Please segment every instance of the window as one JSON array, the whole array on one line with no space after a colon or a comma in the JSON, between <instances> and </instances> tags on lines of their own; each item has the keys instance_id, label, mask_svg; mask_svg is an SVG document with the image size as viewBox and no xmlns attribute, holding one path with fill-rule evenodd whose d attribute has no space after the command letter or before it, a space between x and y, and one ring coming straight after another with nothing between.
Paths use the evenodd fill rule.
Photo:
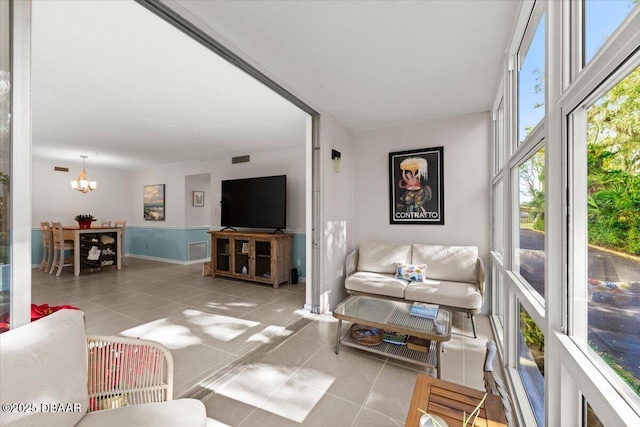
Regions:
<instances>
[{"instance_id":1,"label":"window","mask_svg":"<svg viewBox=\"0 0 640 427\"><path fill-rule=\"evenodd\" d=\"M640 66L632 72L592 105L587 111L587 181L588 293L588 322L587 333L589 345L636 394L640 396L640 360L638 344L640 337L640 237Z\"/></svg>"},{"instance_id":2,"label":"window","mask_svg":"<svg viewBox=\"0 0 640 427\"><path fill-rule=\"evenodd\" d=\"M500 119L501 98L505 101L503 169L499 167L499 154L495 136L492 173L491 274L492 318L508 369L504 371L514 386L516 410L526 426L539 424L596 427L603 425L640 425L640 244L640 192L637 187L640 164L640 53L637 39L640 26L640 0L583 0L567 1L537 0L522 3L502 76L504 84L499 85L493 108L494 127ZM499 220L503 223L504 258L499 255ZM554 357L545 360L543 351L548 345ZM502 219L498 217L499 206L504 206Z\"/></svg>"},{"instance_id":3,"label":"window","mask_svg":"<svg viewBox=\"0 0 640 427\"><path fill-rule=\"evenodd\" d=\"M504 189L503 180L499 180L493 187L493 222L492 226L493 238L493 245L492 250L496 252L502 256L504 252L504 219L503 221L504 213Z\"/></svg>"},{"instance_id":4,"label":"window","mask_svg":"<svg viewBox=\"0 0 640 427\"><path fill-rule=\"evenodd\" d=\"M520 59L520 66L518 74L518 90L517 94L518 122L518 144L522 143L533 129L541 122L545 115L545 108L544 106L545 96L545 21L544 14L542 14L533 38L528 46L523 46L519 55Z\"/></svg>"},{"instance_id":5,"label":"window","mask_svg":"<svg viewBox=\"0 0 640 427\"><path fill-rule=\"evenodd\" d=\"M492 309L493 313L498 320L500 326L504 326L503 303L505 290L504 287L504 282L503 273L495 262L492 262L492 266L491 275L492 280L493 304Z\"/></svg>"},{"instance_id":6,"label":"window","mask_svg":"<svg viewBox=\"0 0 640 427\"><path fill-rule=\"evenodd\" d=\"M610 36L622 22L633 8L637 2L636 0L584 0L584 24L583 65L589 62Z\"/></svg>"},{"instance_id":7,"label":"window","mask_svg":"<svg viewBox=\"0 0 640 427\"><path fill-rule=\"evenodd\" d=\"M544 426L544 350L545 339L543 334L539 328L521 304L520 305L519 314L520 312L518 338L518 370L538 425L539 426Z\"/></svg>"},{"instance_id":8,"label":"window","mask_svg":"<svg viewBox=\"0 0 640 427\"><path fill-rule=\"evenodd\" d=\"M505 149L504 138L504 99L501 99L498 108L495 112L494 129L494 176L502 170L504 162L504 153Z\"/></svg>"},{"instance_id":9,"label":"window","mask_svg":"<svg viewBox=\"0 0 640 427\"><path fill-rule=\"evenodd\" d=\"M545 292L545 234L544 230L545 224L545 151L543 146L519 166L517 179L519 202L518 218L519 224L519 234L516 248L514 268L539 295L544 298Z\"/></svg>"},{"instance_id":10,"label":"window","mask_svg":"<svg viewBox=\"0 0 640 427\"><path fill-rule=\"evenodd\" d=\"M0 28L4 29L0 33L0 318L9 313L10 305L10 224L9 220L10 204L9 181L11 161L11 139L10 129L11 95L10 43L9 34L5 29L9 28L10 17L9 12L10 3L2 1L0 5ZM0 333L4 330L0 323Z\"/></svg>"}]
</instances>

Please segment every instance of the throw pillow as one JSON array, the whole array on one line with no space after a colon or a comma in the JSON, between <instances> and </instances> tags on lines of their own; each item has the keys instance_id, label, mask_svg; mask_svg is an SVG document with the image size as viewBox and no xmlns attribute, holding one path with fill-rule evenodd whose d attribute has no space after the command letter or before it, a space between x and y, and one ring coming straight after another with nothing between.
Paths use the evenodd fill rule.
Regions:
<instances>
[{"instance_id":1,"label":"throw pillow","mask_svg":"<svg viewBox=\"0 0 640 427\"><path fill-rule=\"evenodd\" d=\"M414 265L398 262L396 262L396 273L395 278L418 282L424 282L426 268L426 264L420 264Z\"/></svg>"}]
</instances>

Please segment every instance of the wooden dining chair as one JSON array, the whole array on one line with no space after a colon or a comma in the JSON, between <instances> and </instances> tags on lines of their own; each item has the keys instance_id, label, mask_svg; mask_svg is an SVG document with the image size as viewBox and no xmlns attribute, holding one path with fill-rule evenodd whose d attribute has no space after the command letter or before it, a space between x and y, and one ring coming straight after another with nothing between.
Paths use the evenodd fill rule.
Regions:
<instances>
[{"instance_id":1,"label":"wooden dining chair","mask_svg":"<svg viewBox=\"0 0 640 427\"><path fill-rule=\"evenodd\" d=\"M106 227L111 227L111 221L102 221L101 226Z\"/></svg>"},{"instance_id":2,"label":"wooden dining chair","mask_svg":"<svg viewBox=\"0 0 640 427\"><path fill-rule=\"evenodd\" d=\"M60 276L60 275L64 266L73 266L73 258L68 258L65 260L66 251L74 251L74 245L73 241L67 240L64 239L64 231L60 222L53 222L52 226L53 258L49 274L52 274L54 270L57 266L57 271L56 276Z\"/></svg>"},{"instance_id":3,"label":"wooden dining chair","mask_svg":"<svg viewBox=\"0 0 640 427\"><path fill-rule=\"evenodd\" d=\"M39 269L43 271L48 271L51 265L53 254L52 230L50 222L41 222L41 226L43 249L43 253L41 263Z\"/></svg>"},{"instance_id":4,"label":"wooden dining chair","mask_svg":"<svg viewBox=\"0 0 640 427\"><path fill-rule=\"evenodd\" d=\"M126 266L128 266L128 264L125 257L125 252L124 248L125 236L126 220L121 220L123 221L115 221L115 227L121 229L120 234L120 239L121 249L120 247L121 255L121 259L122 263Z\"/></svg>"}]
</instances>

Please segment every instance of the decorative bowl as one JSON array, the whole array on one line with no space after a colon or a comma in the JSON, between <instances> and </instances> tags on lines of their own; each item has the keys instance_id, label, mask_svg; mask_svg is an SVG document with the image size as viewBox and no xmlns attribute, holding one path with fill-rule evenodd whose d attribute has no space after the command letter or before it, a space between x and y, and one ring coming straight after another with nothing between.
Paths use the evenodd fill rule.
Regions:
<instances>
[{"instance_id":1,"label":"decorative bowl","mask_svg":"<svg viewBox=\"0 0 640 427\"><path fill-rule=\"evenodd\" d=\"M436 415L428 414L421 415L419 427L448 427L448 424L440 417Z\"/></svg>"}]
</instances>

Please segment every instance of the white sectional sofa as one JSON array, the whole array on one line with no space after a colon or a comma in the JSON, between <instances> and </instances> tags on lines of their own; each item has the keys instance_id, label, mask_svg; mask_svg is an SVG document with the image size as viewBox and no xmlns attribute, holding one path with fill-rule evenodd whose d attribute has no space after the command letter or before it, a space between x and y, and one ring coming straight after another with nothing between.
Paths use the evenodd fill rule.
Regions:
<instances>
[{"instance_id":1,"label":"white sectional sofa","mask_svg":"<svg viewBox=\"0 0 640 427\"><path fill-rule=\"evenodd\" d=\"M445 308L467 313L471 319L474 337L477 337L474 315L482 310L483 302L484 280L484 268L476 246L450 246L392 242L362 241L357 249L347 257L345 287L349 294L359 294L399 300L437 304ZM423 276L422 281L409 280L397 278L399 263L414 266L425 266L419 269Z\"/></svg>"},{"instance_id":2,"label":"white sectional sofa","mask_svg":"<svg viewBox=\"0 0 640 427\"><path fill-rule=\"evenodd\" d=\"M110 358L105 357L99 365L101 371L88 372L89 340L85 333L84 314L77 310L61 310L48 316L0 335L0 401L2 408L0 415L0 425L16 427L25 426L74 426L93 427L104 426L205 427L207 423L206 409L201 401L193 399L183 399L171 400L172 390L172 372L165 391L161 386L143 387L142 382L128 384L128 389L120 389L114 378L125 378L129 381L135 381L140 367L132 362L129 358L151 356L154 371L164 366L173 367L172 363L162 364L161 358L145 346L159 347L158 343L115 337L108 346L118 350L117 355ZM89 397L89 384L107 382L106 386L121 397L128 396L127 406L111 409L88 412L91 401ZM139 342L132 351L123 350L127 340ZM141 400L140 395L152 403L138 403L130 400ZM121 369L117 369L118 359L122 359Z\"/></svg>"}]
</instances>

